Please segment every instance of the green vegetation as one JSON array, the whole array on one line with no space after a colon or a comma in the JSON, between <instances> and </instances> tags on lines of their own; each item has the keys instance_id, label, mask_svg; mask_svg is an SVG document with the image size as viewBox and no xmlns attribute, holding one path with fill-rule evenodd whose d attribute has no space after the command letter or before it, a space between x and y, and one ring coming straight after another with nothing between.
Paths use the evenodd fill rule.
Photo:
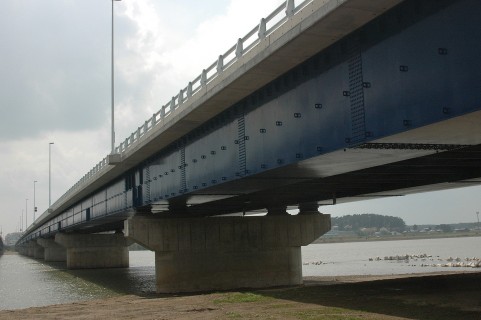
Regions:
<instances>
[{"instance_id":1,"label":"green vegetation","mask_svg":"<svg viewBox=\"0 0 481 320\"><path fill-rule=\"evenodd\" d=\"M439 238L481 236L481 230L476 223L468 223L416 225L407 226L401 218L392 216L373 214L356 214L339 217L331 217L332 229L313 243L345 242L360 241L387 240L424 239Z\"/></svg>"},{"instance_id":2,"label":"green vegetation","mask_svg":"<svg viewBox=\"0 0 481 320\"><path fill-rule=\"evenodd\" d=\"M441 230L443 232L452 232L453 230L453 229L450 225L444 224L442 224L436 227L437 230Z\"/></svg>"},{"instance_id":3,"label":"green vegetation","mask_svg":"<svg viewBox=\"0 0 481 320\"><path fill-rule=\"evenodd\" d=\"M230 319L243 319L243 315L237 312L231 311L227 312L226 311L226 316Z\"/></svg>"},{"instance_id":4,"label":"green vegetation","mask_svg":"<svg viewBox=\"0 0 481 320\"><path fill-rule=\"evenodd\" d=\"M331 222L333 226L337 225L340 231L353 231L357 233L375 232L381 230L401 232L405 231L406 225L403 219L396 217L374 214L355 214L353 215L348 215L340 217L335 217L331 218Z\"/></svg>"},{"instance_id":5,"label":"green vegetation","mask_svg":"<svg viewBox=\"0 0 481 320\"><path fill-rule=\"evenodd\" d=\"M227 293L223 295L223 296L219 298L214 300L214 303L218 304L223 303L244 303L259 302L268 299L267 297L257 294L249 292L242 293L238 292L234 292L232 293Z\"/></svg>"}]
</instances>

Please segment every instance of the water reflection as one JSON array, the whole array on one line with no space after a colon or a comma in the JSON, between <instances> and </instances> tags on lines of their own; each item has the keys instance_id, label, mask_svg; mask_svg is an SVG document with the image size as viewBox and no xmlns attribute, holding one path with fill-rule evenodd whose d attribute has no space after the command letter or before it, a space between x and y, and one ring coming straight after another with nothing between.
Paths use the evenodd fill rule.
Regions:
<instances>
[{"instance_id":1,"label":"water reflection","mask_svg":"<svg viewBox=\"0 0 481 320\"><path fill-rule=\"evenodd\" d=\"M0 309L13 309L47 305L94 299L105 298L126 294L145 295L155 293L155 269L153 259L153 253L152 252L133 253L134 262L130 268L106 269L67 270L64 263L47 263L40 260L36 260L18 255L5 255L0 258Z\"/></svg>"},{"instance_id":2,"label":"water reflection","mask_svg":"<svg viewBox=\"0 0 481 320\"><path fill-rule=\"evenodd\" d=\"M117 294L131 294L142 295L155 293L155 267L131 267L129 268L107 269L100 269L68 270L64 270L64 273L88 283L93 283ZM91 291L90 286L87 291Z\"/></svg>"}]
</instances>

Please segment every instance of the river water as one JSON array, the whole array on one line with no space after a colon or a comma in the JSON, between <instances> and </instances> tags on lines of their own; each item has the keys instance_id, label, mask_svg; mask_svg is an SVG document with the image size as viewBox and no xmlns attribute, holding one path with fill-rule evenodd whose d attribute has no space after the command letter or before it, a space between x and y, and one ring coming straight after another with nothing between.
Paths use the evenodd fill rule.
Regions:
<instances>
[{"instance_id":1,"label":"river water","mask_svg":"<svg viewBox=\"0 0 481 320\"><path fill-rule=\"evenodd\" d=\"M155 292L155 270L154 253L149 251L132 251L130 255L130 268L123 269L67 270L64 263L47 263L18 255L8 255L0 256L0 310L23 308L118 296L124 294L139 294ZM474 257L481 258L481 237L471 237L467 238L456 238L346 243L313 244L302 248L303 276L377 275L451 271L481 270L465 267L441 267L441 265L454 264L457 256L463 263L470 263L465 259ZM385 256L403 256L410 255L409 260L384 260Z\"/></svg>"}]
</instances>

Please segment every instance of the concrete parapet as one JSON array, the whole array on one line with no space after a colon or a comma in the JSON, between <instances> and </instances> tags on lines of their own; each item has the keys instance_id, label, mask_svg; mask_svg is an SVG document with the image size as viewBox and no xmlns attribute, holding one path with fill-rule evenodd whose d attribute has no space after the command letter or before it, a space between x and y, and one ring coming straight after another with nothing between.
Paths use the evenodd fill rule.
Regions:
<instances>
[{"instance_id":1,"label":"concrete parapet","mask_svg":"<svg viewBox=\"0 0 481 320\"><path fill-rule=\"evenodd\" d=\"M131 242L121 234L64 234L60 233L55 235L55 241L63 247L67 249L67 268L72 269L103 268L116 268L129 267L129 257L128 246Z\"/></svg>"},{"instance_id":2,"label":"concrete parapet","mask_svg":"<svg viewBox=\"0 0 481 320\"><path fill-rule=\"evenodd\" d=\"M150 249L155 251L156 267L157 292L187 292L211 290L223 290L239 288L268 287L284 285L296 285L302 283L301 246L308 245L330 229L330 216L319 214L293 216L289 215L254 217L219 217L163 219L144 216L135 216L126 221L125 228L127 237Z\"/></svg>"},{"instance_id":3,"label":"concrete parapet","mask_svg":"<svg viewBox=\"0 0 481 320\"><path fill-rule=\"evenodd\" d=\"M39 238L38 240L37 238L37 243L44 248L44 257L45 261L50 262L62 262L67 261L67 253L66 249L57 243L56 243L54 239L47 239Z\"/></svg>"}]
</instances>

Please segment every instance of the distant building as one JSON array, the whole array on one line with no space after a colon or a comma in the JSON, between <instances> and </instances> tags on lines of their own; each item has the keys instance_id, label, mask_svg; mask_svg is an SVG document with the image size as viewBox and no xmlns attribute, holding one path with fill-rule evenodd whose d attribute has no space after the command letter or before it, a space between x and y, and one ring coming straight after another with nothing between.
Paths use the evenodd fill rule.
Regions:
<instances>
[{"instance_id":1,"label":"distant building","mask_svg":"<svg viewBox=\"0 0 481 320\"><path fill-rule=\"evenodd\" d=\"M6 235L5 240L5 245L8 246L15 246L16 242L20 239L23 234L22 232L14 232L16 233L11 233Z\"/></svg>"}]
</instances>

